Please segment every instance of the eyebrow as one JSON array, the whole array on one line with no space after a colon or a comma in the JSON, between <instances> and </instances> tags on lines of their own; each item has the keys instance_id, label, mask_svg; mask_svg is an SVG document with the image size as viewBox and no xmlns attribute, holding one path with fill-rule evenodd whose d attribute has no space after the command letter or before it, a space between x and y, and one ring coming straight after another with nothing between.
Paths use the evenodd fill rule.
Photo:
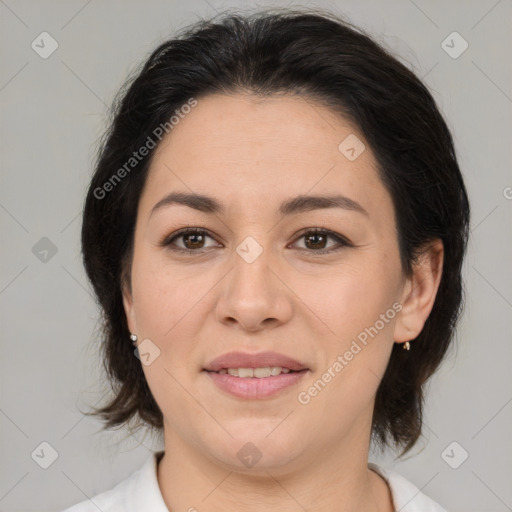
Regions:
<instances>
[{"instance_id":1,"label":"eyebrow","mask_svg":"<svg viewBox=\"0 0 512 512\"><path fill-rule=\"evenodd\" d=\"M359 203L354 200L342 195L316 196L310 196L302 195L287 200L282 203L279 209L279 213L286 216L301 213L318 209L339 208L360 213L369 217L368 213ZM213 198L205 195L176 192L172 192L157 202L151 211L150 217L158 210L174 204L183 205L196 210L209 214L223 214L227 211L225 205Z\"/></svg>"}]
</instances>

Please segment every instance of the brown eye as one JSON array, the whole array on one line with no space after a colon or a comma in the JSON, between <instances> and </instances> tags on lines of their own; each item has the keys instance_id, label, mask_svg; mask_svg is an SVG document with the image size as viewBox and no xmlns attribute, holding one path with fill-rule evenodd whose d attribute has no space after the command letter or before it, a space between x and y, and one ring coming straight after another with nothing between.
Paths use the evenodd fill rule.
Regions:
<instances>
[{"instance_id":1,"label":"brown eye","mask_svg":"<svg viewBox=\"0 0 512 512\"><path fill-rule=\"evenodd\" d=\"M314 233L305 235L306 245L308 248L315 249L324 249L329 235L324 234L320 233Z\"/></svg>"},{"instance_id":2,"label":"brown eye","mask_svg":"<svg viewBox=\"0 0 512 512\"><path fill-rule=\"evenodd\" d=\"M201 253L205 248L204 244L207 238L212 238L206 230L185 228L174 233L162 240L159 245L167 247L174 251L191 253L196 252ZM183 246L176 245L176 241L182 241Z\"/></svg>"},{"instance_id":3,"label":"brown eye","mask_svg":"<svg viewBox=\"0 0 512 512\"><path fill-rule=\"evenodd\" d=\"M184 246L185 245L187 249L197 249L202 248L202 244L204 244L204 240L205 236L202 234L194 233L190 233L192 234L186 234L181 236L181 238L184 242Z\"/></svg>"},{"instance_id":4,"label":"brown eye","mask_svg":"<svg viewBox=\"0 0 512 512\"><path fill-rule=\"evenodd\" d=\"M340 235L329 230L317 229L311 229L302 234L299 240L304 239L306 248L298 248L301 250L307 251L316 255L319 254L324 254L334 252L345 247L353 247L350 241L341 235ZM328 239L336 240L338 243L328 248L326 246Z\"/></svg>"},{"instance_id":5,"label":"brown eye","mask_svg":"<svg viewBox=\"0 0 512 512\"><path fill-rule=\"evenodd\" d=\"M320 255L334 252L345 247L353 247L353 244L346 238L332 231L317 228L319 229L310 229L302 234L298 240L305 240L305 248L299 247L299 250L304 251L316 255ZM204 245L208 238L214 240L207 230L196 228L184 228L164 238L158 245L168 248L173 251L191 254L204 252L209 248ZM327 242L330 238L338 243L330 247L327 247ZM176 242L181 242L181 246ZM216 247L214 245L209 247Z\"/></svg>"}]
</instances>

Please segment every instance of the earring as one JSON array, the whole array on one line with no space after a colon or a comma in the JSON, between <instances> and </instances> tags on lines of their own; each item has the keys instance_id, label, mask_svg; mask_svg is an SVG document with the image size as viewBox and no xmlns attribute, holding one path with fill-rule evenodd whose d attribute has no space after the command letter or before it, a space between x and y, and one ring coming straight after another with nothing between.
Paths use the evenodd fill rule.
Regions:
<instances>
[{"instance_id":1,"label":"earring","mask_svg":"<svg viewBox=\"0 0 512 512\"><path fill-rule=\"evenodd\" d=\"M410 345L409 341L406 341L403 345L403 349L409 351L410 349Z\"/></svg>"},{"instance_id":2,"label":"earring","mask_svg":"<svg viewBox=\"0 0 512 512\"><path fill-rule=\"evenodd\" d=\"M130 334L130 338L133 342L133 345L136 345L137 340L137 338L138 340L137 335L133 334Z\"/></svg>"}]
</instances>

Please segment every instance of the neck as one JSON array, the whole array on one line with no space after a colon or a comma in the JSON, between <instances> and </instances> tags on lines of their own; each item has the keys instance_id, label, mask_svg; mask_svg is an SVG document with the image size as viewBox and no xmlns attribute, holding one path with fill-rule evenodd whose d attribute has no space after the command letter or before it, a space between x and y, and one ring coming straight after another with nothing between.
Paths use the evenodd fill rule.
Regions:
<instances>
[{"instance_id":1,"label":"neck","mask_svg":"<svg viewBox=\"0 0 512 512\"><path fill-rule=\"evenodd\" d=\"M187 444L170 430L165 433L165 453L158 466L158 481L164 501L170 511L183 510L187 511L214 512L221 510L228 512L260 512L273 507L283 512L295 512L301 508L310 512L333 510L340 512L354 512L364 510L368 512L393 512L391 495L387 484L380 476L368 469L368 443L362 445L367 447L361 452L362 437L339 444L350 448L331 450L321 453L316 453L300 462L296 460L284 466L242 470L234 464L229 466L206 455L204 451Z\"/></svg>"}]
</instances>

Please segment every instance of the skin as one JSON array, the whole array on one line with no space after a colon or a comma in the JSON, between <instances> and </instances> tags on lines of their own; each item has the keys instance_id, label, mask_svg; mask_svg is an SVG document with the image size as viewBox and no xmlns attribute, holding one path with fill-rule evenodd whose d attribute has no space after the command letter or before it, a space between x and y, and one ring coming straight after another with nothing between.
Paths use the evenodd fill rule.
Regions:
<instances>
[{"instance_id":1,"label":"skin","mask_svg":"<svg viewBox=\"0 0 512 512\"><path fill-rule=\"evenodd\" d=\"M163 414L165 454L158 467L158 483L169 510L230 511L299 510L301 506L310 511L393 511L392 498L386 482L367 467L374 398L394 345L416 338L431 310L442 273L443 248L441 242L432 243L410 277L404 275L400 262L393 204L376 171L376 160L360 131L339 116L309 99L287 96L264 98L242 93L234 95L212 95L199 99L196 107L175 126L157 148L138 207L130 288L125 287L123 294L129 329L141 340L150 339L161 352L151 365L142 365L149 386ZM310 369L298 385L261 400L235 398L220 391L202 370L211 359L233 350L255 353L271 350L296 358ZM403 309L305 406L298 402L297 394L313 385L349 347L358 334L374 324L395 302ZM300 195L327 195L341 193L362 205L369 215L340 208L319 209L283 217L277 210L282 201ZM170 205L149 216L154 205L172 191L207 194L226 204L226 214L207 214L182 205ZM182 236L174 240L174 246L204 252L182 255L158 244L161 239L186 226L210 230L202 242ZM346 237L355 246L319 256L314 251L338 246L338 240L329 237L322 243L304 237L308 228L326 228ZM349 161L337 147L350 134L355 134L367 147L355 161ZM249 265L236 251L237 246L250 235L264 248L262 254ZM236 455L247 442L253 443L263 456L253 467L247 468Z\"/></svg>"}]
</instances>

